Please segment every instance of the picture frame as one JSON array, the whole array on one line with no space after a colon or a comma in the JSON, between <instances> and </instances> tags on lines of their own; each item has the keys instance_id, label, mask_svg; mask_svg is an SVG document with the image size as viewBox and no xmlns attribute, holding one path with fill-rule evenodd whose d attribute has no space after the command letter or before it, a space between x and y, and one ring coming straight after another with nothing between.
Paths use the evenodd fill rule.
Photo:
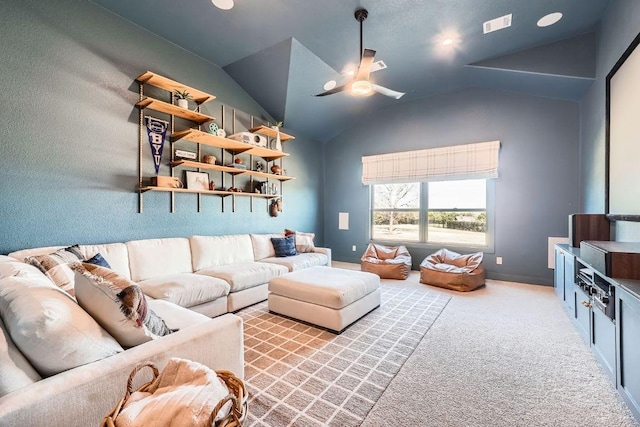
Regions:
<instances>
[{"instance_id":1,"label":"picture frame","mask_svg":"<svg viewBox=\"0 0 640 427\"><path fill-rule=\"evenodd\" d=\"M186 188L190 190L209 190L209 174L204 172L185 171L186 179Z\"/></svg>"}]
</instances>

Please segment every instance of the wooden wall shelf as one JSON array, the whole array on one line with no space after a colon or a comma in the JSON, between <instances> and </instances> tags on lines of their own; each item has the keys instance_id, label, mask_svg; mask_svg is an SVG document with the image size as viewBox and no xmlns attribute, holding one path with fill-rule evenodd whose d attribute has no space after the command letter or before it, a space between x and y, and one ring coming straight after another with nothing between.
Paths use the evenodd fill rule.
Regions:
<instances>
[{"instance_id":1,"label":"wooden wall shelf","mask_svg":"<svg viewBox=\"0 0 640 427\"><path fill-rule=\"evenodd\" d=\"M147 97L135 105L142 109L148 108L160 112L175 116L201 124L206 122L215 120L215 118L198 112L189 110L153 98Z\"/></svg>"},{"instance_id":2,"label":"wooden wall shelf","mask_svg":"<svg viewBox=\"0 0 640 427\"><path fill-rule=\"evenodd\" d=\"M202 144L225 149L237 154L242 153L259 156L267 160L274 160L288 156L290 154L279 151L256 146L242 142L226 138L219 137L209 133L194 129L188 129L179 132L175 132L172 136L173 141L183 140Z\"/></svg>"},{"instance_id":3,"label":"wooden wall shelf","mask_svg":"<svg viewBox=\"0 0 640 427\"><path fill-rule=\"evenodd\" d=\"M152 186L144 186L139 189L142 192L152 191L159 192L176 192L183 193L200 194L204 194L215 195L224 197L229 196L254 197L269 199L270 198L279 198L283 196L279 195L271 195L255 193L245 192L234 192L218 190L198 190L179 188L160 187Z\"/></svg>"},{"instance_id":4,"label":"wooden wall shelf","mask_svg":"<svg viewBox=\"0 0 640 427\"><path fill-rule=\"evenodd\" d=\"M187 167L221 171L236 175L245 175L259 177L281 181L288 181L296 178L286 176L249 170L239 169L227 166L217 165L186 160L181 160L172 162L171 165L175 167Z\"/></svg>"},{"instance_id":5,"label":"wooden wall shelf","mask_svg":"<svg viewBox=\"0 0 640 427\"><path fill-rule=\"evenodd\" d=\"M135 78L138 82L151 85L171 92L178 91L182 92L187 91L194 99L197 104L202 104L216 98L215 96L189 86L183 84L149 71L148 71Z\"/></svg>"},{"instance_id":6,"label":"wooden wall shelf","mask_svg":"<svg viewBox=\"0 0 640 427\"><path fill-rule=\"evenodd\" d=\"M278 137L276 131L269 127L265 126L259 126L250 129L250 132L258 133L264 135L268 136L272 138ZM283 132L280 132L280 138L281 142L285 142L296 138Z\"/></svg>"}]
</instances>

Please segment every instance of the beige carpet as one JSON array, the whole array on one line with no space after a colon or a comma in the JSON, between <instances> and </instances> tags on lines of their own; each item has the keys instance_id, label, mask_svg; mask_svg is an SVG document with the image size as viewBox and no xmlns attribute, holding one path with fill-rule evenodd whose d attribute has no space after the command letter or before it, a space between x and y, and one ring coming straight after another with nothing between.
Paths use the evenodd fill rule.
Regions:
<instances>
[{"instance_id":1,"label":"beige carpet","mask_svg":"<svg viewBox=\"0 0 640 427\"><path fill-rule=\"evenodd\" d=\"M265 302L237 312L245 321L245 381L250 394L249 415L244 426L256 427L263 426L327 426L346 427L359 425L435 321L449 300L449 296L422 288L401 286L401 282L382 285L382 305L338 336L318 328L269 313Z\"/></svg>"},{"instance_id":2,"label":"beige carpet","mask_svg":"<svg viewBox=\"0 0 640 427\"><path fill-rule=\"evenodd\" d=\"M362 427L387 426L510 426L611 427L638 426L591 353L578 334L551 288L489 280L486 287L470 293L462 294L443 290L438 292L452 296L451 301L362 423ZM418 286L418 273L414 272L407 282Z\"/></svg>"}]
</instances>

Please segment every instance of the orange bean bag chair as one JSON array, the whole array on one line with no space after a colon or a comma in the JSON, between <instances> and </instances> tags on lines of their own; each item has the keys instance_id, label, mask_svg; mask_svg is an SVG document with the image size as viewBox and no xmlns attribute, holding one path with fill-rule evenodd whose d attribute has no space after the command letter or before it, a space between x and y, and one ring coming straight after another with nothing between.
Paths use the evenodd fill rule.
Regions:
<instances>
[{"instance_id":1,"label":"orange bean bag chair","mask_svg":"<svg viewBox=\"0 0 640 427\"><path fill-rule=\"evenodd\" d=\"M420 282L426 284L458 291L471 291L485 284L485 277L483 263L483 253L481 252L464 255L445 249L440 250L424 259L420 266Z\"/></svg>"},{"instance_id":2,"label":"orange bean bag chair","mask_svg":"<svg viewBox=\"0 0 640 427\"><path fill-rule=\"evenodd\" d=\"M411 256L405 246L389 247L378 244L370 243L367 249L361 258L361 271L370 272L376 274L381 278L386 279L396 279L403 280L407 278L411 269L412 263Z\"/></svg>"}]
</instances>

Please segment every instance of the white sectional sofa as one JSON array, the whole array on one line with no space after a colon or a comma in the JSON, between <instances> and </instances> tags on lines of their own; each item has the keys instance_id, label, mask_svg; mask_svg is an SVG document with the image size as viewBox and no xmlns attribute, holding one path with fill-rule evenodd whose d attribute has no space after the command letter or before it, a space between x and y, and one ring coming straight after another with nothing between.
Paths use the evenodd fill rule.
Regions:
<instances>
[{"instance_id":1,"label":"white sectional sofa","mask_svg":"<svg viewBox=\"0 0 640 427\"><path fill-rule=\"evenodd\" d=\"M245 235L193 236L189 238L150 239L97 245L81 245L80 249L86 260L99 252L116 273L136 283L148 297L151 309L163 318L169 328L179 330L173 333L118 352L114 355L47 376L33 368L33 353L27 354L20 348L22 342L14 340L11 334L24 326L13 310L18 303L12 299L23 287L57 297L61 292L42 272L22 261L28 256L49 254L64 247L49 247L20 250L0 258L0 425L25 426L48 425L81 426L98 425L101 419L123 395L127 378L134 366L149 359L162 368L170 357L180 357L196 361L216 369L228 369L243 377L243 339L241 318L229 313L266 299L268 280L288 272L317 265L331 265L331 250L317 247L314 252L280 258L276 257L270 238L283 235ZM44 307L35 323L48 330L64 315ZM66 333L52 340L63 346L72 346ZM46 358L49 353L44 349L39 357ZM65 349L70 357L75 353L72 349ZM73 300L65 295L65 304Z\"/></svg>"}]
</instances>

